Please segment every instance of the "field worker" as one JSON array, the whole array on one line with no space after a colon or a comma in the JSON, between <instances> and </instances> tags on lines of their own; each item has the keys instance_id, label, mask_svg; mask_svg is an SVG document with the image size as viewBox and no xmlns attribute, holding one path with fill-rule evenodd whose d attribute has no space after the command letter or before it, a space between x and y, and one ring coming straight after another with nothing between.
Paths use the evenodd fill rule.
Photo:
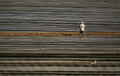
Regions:
<instances>
[{"instance_id":1,"label":"field worker","mask_svg":"<svg viewBox=\"0 0 120 76\"><path fill-rule=\"evenodd\" d=\"M85 28L84 22L81 22L83 23L79 25L80 31L80 35L84 36L84 32Z\"/></svg>"}]
</instances>

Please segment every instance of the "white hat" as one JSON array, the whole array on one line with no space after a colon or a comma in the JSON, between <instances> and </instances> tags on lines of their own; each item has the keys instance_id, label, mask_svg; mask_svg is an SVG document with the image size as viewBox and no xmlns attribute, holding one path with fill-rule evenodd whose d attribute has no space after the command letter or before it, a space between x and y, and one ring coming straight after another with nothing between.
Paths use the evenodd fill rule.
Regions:
<instances>
[{"instance_id":1,"label":"white hat","mask_svg":"<svg viewBox=\"0 0 120 76\"><path fill-rule=\"evenodd\" d=\"M82 23L83 24L84 24L83 20Z\"/></svg>"}]
</instances>

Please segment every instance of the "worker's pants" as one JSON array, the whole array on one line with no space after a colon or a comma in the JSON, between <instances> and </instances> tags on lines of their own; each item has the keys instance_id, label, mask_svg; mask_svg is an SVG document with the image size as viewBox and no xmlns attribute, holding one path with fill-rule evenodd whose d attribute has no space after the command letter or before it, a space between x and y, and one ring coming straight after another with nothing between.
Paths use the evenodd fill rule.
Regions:
<instances>
[{"instance_id":1,"label":"worker's pants","mask_svg":"<svg viewBox=\"0 0 120 76\"><path fill-rule=\"evenodd\" d=\"M84 31L80 30L80 35L84 36Z\"/></svg>"}]
</instances>

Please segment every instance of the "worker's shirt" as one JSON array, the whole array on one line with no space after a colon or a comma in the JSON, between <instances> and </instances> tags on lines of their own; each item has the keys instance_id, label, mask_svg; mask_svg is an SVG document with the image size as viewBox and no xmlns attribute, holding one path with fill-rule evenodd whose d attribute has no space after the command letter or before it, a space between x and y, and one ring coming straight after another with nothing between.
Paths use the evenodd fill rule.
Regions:
<instances>
[{"instance_id":1,"label":"worker's shirt","mask_svg":"<svg viewBox=\"0 0 120 76\"><path fill-rule=\"evenodd\" d=\"M83 31L85 30L85 25L83 24L80 25L80 30Z\"/></svg>"}]
</instances>

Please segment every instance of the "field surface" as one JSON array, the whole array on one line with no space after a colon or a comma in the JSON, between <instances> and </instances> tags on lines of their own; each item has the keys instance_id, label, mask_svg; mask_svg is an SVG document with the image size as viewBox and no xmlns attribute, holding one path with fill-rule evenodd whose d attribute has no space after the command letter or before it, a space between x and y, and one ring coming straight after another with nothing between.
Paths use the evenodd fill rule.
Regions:
<instances>
[{"instance_id":1,"label":"field surface","mask_svg":"<svg viewBox=\"0 0 120 76\"><path fill-rule=\"evenodd\" d=\"M0 0L0 76L120 76L120 0ZM85 33L84 37L79 36L79 29L78 27L81 21L84 21L86 26Z\"/></svg>"}]
</instances>

